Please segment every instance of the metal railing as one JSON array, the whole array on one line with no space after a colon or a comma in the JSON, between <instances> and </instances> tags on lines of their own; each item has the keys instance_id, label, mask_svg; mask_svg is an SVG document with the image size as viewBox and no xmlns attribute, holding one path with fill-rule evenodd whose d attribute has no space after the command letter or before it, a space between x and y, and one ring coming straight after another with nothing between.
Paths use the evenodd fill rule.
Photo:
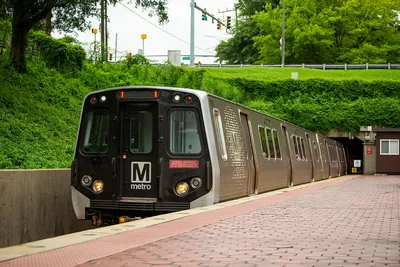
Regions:
<instances>
[{"instance_id":1,"label":"metal railing","mask_svg":"<svg viewBox=\"0 0 400 267\"><path fill-rule=\"evenodd\" d=\"M390 63L384 64L371 64L367 63L365 64L294 64L286 65L282 66L281 64L269 65L259 64L261 65L243 64L237 64L233 65L225 64L196 64L195 67L204 68L234 68L255 67L264 67L287 68L303 68L320 69L324 70L331 69L341 69L345 70L354 69L394 69L400 69L400 64L394 64ZM189 66L184 64L181 66Z\"/></svg>"}]
</instances>

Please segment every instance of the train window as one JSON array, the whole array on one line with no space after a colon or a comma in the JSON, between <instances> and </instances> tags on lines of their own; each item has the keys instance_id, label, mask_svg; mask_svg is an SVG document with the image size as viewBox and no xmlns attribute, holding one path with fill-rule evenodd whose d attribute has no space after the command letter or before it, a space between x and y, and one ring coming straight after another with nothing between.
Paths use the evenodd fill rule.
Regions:
<instances>
[{"instance_id":1,"label":"train window","mask_svg":"<svg viewBox=\"0 0 400 267\"><path fill-rule=\"evenodd\" d=\"M304 139L303 138L299 138L301 139L301 145L303 153L303 159L306 160L307 160L306 150L304 142Z\"/></svg>"},{"instance_id":2,"label":"train window","mask_svg":"<svg viewBox=\"0 0 400 267\"><path fill-rule=\"evenodd\" d=\"M299 152L297 142L297 136L293 135L292 137L293 141L293 143L295 151L295 155L298 160L299 158Z\"/></svg>"},{"instance_id":3,"label":"train window","mask_svg":"<svg viewBox=\"0 0 400 267\"><path fill-rule=\"evenodd\" d=\"M221 117L220 113L218 109L214 109L213 111L214 115L214 122L217 135L217 137L218 145L222 160L226 161L227 159L227 153L224 135Z\"/></svg>"},{"instance_id":4,"label":"train window","mask_svg":"<svg viewBox=\"0 0 400 267\"><path fill-rule=\"evenodd\" d=\"M148 111L138 111L140 112L131 113L130 124L130 149L132 153L148 153L152 151L152 141L153 137L152 132L153 132L152 117L152 113Z\"/></svg>"},{"instance_id":5,"label":"train window","mask_svg":"<svg viewBox=\"0 0 400 267\"><path fill-rule=\"evenodd\" d=\"M201 145L198 126L198 120L197 115L195 111L181 110L176 110L171 112L170 117L170 151L175 154L197 154L201 152Z\"/></svg>"},{"instance_id":6,"label":"train window","mask_svg":"<svg viewBox=\"0 0 400 267\"><path fill-rule=\"evenodd\" d=\"M264 158L268 158L269 157L267 148L267 144L265 132L265 128L260 126L259 127L259 132L260 140L262 147L263 154Z\"/></svg>"},{"instance_id":7,"label":"train window","mask_svg":"<svg viewBox=\"0 0 400 267\"><path fill-rule=\"evenodd\" d=\"M280 150L280 147L278 135L276 130L272 130L272 132L274 140L275 149L276 153L276 157L279 159L281 159L282 158Z\"/></svg>"},{"instance_id":8,"label":"train window","mask_svg":"<svg viewBox=\"0 0 400 267\"><path fill-rule=\"evenodd\" d=\"M83 147L83 151L89 153L95 152L98 153L103 153L108 151L109 144L108 140L109 130L109 119L110 115L107 110L98 110L94 111L91 111L88 115L85 134L84 142Z\"/></svg>"},{"instance_id":9,"label":"train window","mask_svg":"<svg viewBox=\"0 0 400 267\"><path fill-rule=\"evenodd\" d=\"M268 142L270 157L270 159L276 159L272 136L271 129L267 128L266 129L266 133Z\"/></svg>"}]
</instances>

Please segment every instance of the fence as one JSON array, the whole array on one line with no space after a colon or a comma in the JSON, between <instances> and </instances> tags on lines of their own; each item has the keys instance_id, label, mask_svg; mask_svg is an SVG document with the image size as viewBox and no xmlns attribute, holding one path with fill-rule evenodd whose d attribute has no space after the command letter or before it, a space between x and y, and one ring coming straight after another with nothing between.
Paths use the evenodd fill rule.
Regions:
<instances>
[{"instance_id":1,"label":"fence","mask_svg":"<svg viewBox=\"0 0 400 267\"><path fill-rule=\"evenodd\" d=\"M400 64L393 64L389 63L385 64L371 64L368 63L364 64L296 64L286 65L282 66L281 64L271 65L266 65L262 64L258 65L244 64L231 65L225 64L196 64L195 67L204 68L234 68L255 67L273 67L278 68L276 67L283 68L307 68L327 70L328 69L342 69L346 70L353 69L393 69L400 69ZM187 65L181 65L184 66L189 66Z\"/></svg>"}]
</instances>

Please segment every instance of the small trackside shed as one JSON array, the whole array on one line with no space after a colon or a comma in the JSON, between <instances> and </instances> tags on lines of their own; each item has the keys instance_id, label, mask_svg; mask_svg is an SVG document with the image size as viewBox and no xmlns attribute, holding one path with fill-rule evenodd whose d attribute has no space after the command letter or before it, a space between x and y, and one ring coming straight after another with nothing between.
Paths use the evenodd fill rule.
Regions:
<instances>
[{"instance_id":1,"label":"small trackside shed","mask_svg":"<svg viewBox=\"0 0 400 267\"><path fill-rule=\"evenodd\" d=\"M375 128L374 131L376 134L376 146L377 150L376 157L376 173L381 174L400 174L400 155L399 151L400 139L400 128Z\"/></svg>"}]
</instances>

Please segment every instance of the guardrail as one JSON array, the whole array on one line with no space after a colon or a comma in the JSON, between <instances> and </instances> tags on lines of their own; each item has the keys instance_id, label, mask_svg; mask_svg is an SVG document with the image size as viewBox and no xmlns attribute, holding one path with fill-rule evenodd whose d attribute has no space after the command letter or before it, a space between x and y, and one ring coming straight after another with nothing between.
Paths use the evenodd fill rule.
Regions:
<instances>
[{"instance_id":1,"label":"guardrail","mask_svg":"<svg viewBox=\"0 0 400 267\"><path fill-rule=\"evenodd\" d=\"M286 65L282 66L281 64L271 65L266 65L262 64L258 65L246 64L239 64L232 65L224 64L196 64L195 67L202 68L233 68L254 67L275 67L284 68L307 68L327 70L328 69L342 69L346 70L353 69L393 69L400 69L400 64L393 64L389 63L385 64L371 64L367 63L365 64L296 64ZM187 66L186 64L181 66Z\"/></svg>"}]
</instances>

